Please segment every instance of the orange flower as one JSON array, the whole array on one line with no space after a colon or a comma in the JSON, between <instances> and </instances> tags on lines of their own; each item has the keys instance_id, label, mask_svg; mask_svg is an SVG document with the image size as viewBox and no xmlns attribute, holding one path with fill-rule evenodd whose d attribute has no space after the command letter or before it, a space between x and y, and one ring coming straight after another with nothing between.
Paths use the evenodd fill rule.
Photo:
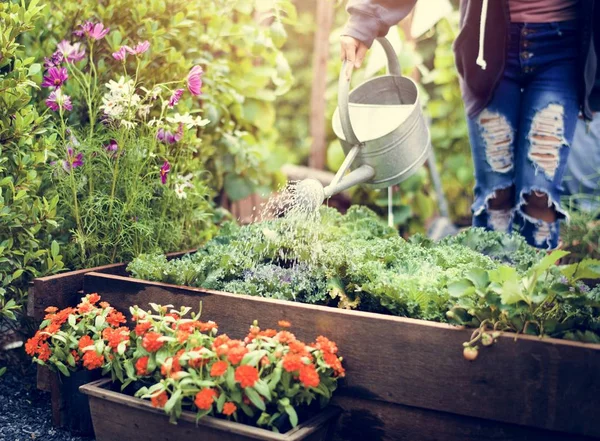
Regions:
<instances>
[{"instance_id":1,"label":"orange flower","mask_svg":"<svg viewBox=\"0 0 600 441\"><path fill-rule=\"evenodd\" d=\"M48 343L41 343L39 347L38 359L44 362L48 360L52 354L49 346Z\"/></svg>"},{"instance_id":2,"label":"orange flower","mask_svg":"<svg viewBox=\"0 0 600 441\"><path fill-rule=\"evenodd\" d=\"M243 365L236 368L235 373L235 378L236 382L240 383L242 388L251 387L258 381L259 377L258 370L254 367L247 365Z\"/></svg>"},{"instance_id":3,"label":"orange flower","mask_svg":"<svg viewBox=\"0 0 600 441\"><path fill-rule=\"evenodd\" d=\"M309 356L310 355L307 349L305 344L302 342L297 340L289 343L290 352L301 355L305 356Z\"/></svg>"},{"instance_id":4,"label":"orange flower","mask_svg":"<svg viewBox=\"0 0 600 441\"><path fill-rule=\"evenodd\" d=\"M288 321L284 320L280 320L279 322L278 320L278 325L283 328L289 328L291 327L291 323Z\"/></svg>"},{"instance_id":5,"label":"orange flower","mask_svg":"<svg viewBox=\"0 0 600 441\"><path fill-rule=\"evenodd\" d=\"M234 347L229 350L227 357L230 362L234 365L238 364L242 361L243 357L250 351L245 347Z\"/></svg>"},{"instance_id":6,"label":"orange flower","mask_svg":"<svg viewBox=\"0 0 600 441\"><path fill-rule=\"evenodd\" d=\"M45 309L45 312L50 313L54 313L58 311L58 308L54 306L50 306Z\"/></svg>"},{"instance_id":7,"label":"orange flower","mask_svg":"<svg viewBox=\"0 0 600 441\"><path fill-rule=\"evenodd\" d=\"M187 340L189 338L190 334L191 333L183 331L179 330L181 331L177 331L177 340L180 344L184 344Z\"/></svg>"},{"instance_id":8,"label":"orange flower","mask_svg":"<svg viewBox=\"0 0 600 441\"><path fill-rule=\"evenodd\" d=\"M100 301L101 297L96 293L89 294L89 295L85 297L88 299L89 303L93 305L94 304Z\"/></svg>"},{"instance_id":9,"label":"orange flower","mask_svg":"<svg viewBox=\"0 0 600 441\"><path fill-rule=\"evenodd\" d=\"M296 340L295 335L287 331L281 331L276 334L274 338L279 342L282 343L288 343L292 342Z\"/></svg>"},{"instance_id":10,"label":"orange flower","mask_svg":"<svg viewBox=\"0 0 600 441\"><path fill-rule=\"evenodd\" d=\"M217 397L217 391L213 389L209 388L205 388L198 392L195 398L194 403L199 409L203 410L207 410L211 408L214 401Z\"/></svg>"},{"instance_id":11,"label":"orange flower","mask_svg":"<svg viewBox=\"0 0 600 441\"><path fill-rule=\"evenodd\" d=\"M163 342L158 340L162 335L158 333L154 332L148 332L143 338L142 343L142 347L149 352L155 352L159 350L163 346Z\"/></svg>"},{"instance_id":12,"label":"orange flower","mask_svg":"<svg viewBox=\"0 0 600 441\"><path fill-rule=\"evenodd\" d=\"M88 370L92 370L101 367L104 362L104 358L102 355L98 354L94 350L90 350L85 352L83 356L83 364Z\"/></svg>"},{"instance_id":13,"label":"orange flower","mask_svg":"<svg viewBox=\"0 0 600 441\"><path fill-rule=\"evenodd\" d=\"M81 314L89 313L92 309L92 305L89 303L85 301L78 304L78 312Z\"/></svg>"},{"instance_id":14,"label":"orange flower","mask_svg":"<svg viewBox=\"0 0 600 441\"><path fill-rule=\"evenodd\" d=\"M40 342L40 331L37 331L35 335L29 339L27 341L25 345L25 350L28 355L33 356L37 353Z\"/></svg>"},{"instance_id":15,"label":"orange flower","mask_svg":"<svg viewBox=\"0 0 600 441\"><path fill-rule=\"evenodd\" d=\"M203 358L199 358L195 359L189 359L188 361L188 365L193 368L196 369L206 365L209 361L209 359ZM199 347L193 349L194 352L201 352L205 348Z\"/></svg>"},{"instance_id":16,"label":"orange flower","mask_svg":"<svg viewBox=\"0 0 600 441\"><path fill-rule=\"evenodd\" d=\"M71 353L71 354L73 357L76 363L77 362L78 362L80 358L78 352L76 350L72 350Z\"/></svg>"},{"instance_id":17,"label":"orange flower","mask_svg":"<svg viewBox=\"0 0 600 441\"><path fill-rule=\"evenodd\" d=\"M219 347L227 343L230 339L226 334L222 334L215 338L212 344L212 348L216 350Z\"/></svg>"},{"instance_id":18,"label":"orange flower","mask_svg":"<svg viewBox=\"0 0 600 441\"><path fill-rule=\"evenodd\" d=\"M304 364L300 355L288 353L283 357L283 361L282 365L284 369L288 372L292 372L300 370Z\"/></svg>"},{"instance_id":19,"label":"orange flower","mask_svg":"<svg viewBox=\"0 0 600 441\"><path fill-rule=\"evenodd\" d=\"M202 332L208 332L212 330L212 329L216 329L218 327L216 323L212 321L208 321L210 322L199 322L198 326L197 324L198 329Z\"/></svg>"},{"instance_id":20,"label":"orange flower","mask_svg":"<svg viewBox=\"0 0 600 441\"><path fill-rule=\"evenodd\" d=\"M136 371L137 375L141 376L145 376L149 375L148 368L148 364L149 358L148 356L144 356L137 360L135 364Z\"/></svg>"},{"instance_id":21,"label":"orange flower","mask_svg":"<svg viewBox=\"0 0 600 441\"><path fill-rule=\"evenodd\" d=\"M163 408L166 404L168 400L168 396L166 392L164 391L163 391L159 393L152 396L151 397L151 402L152 406L159 408Z\"/></svg>"},{"instance_id":22,"label":"orange flower","mask_svg":"<svg viewBox=\"0 0 600 441\"><path fill-rule=\"evenodd\" d=\"M114 330L110 328L106 328L103 332L103 338L108 339L108 345L116 352L119 344L122 342L129 342L129 332L130 334L129 328L125 327L121 327ZM110 331L111 332L107 332L108 336L104 337L105 331Z\"/></svg>"},{"instance_id":23,"label":"orange flower","mask_svg":"<svg viewBox=\"0 0 600 441\"><path fill-rule=\"evenodd\" d=\"M336 376L345 376L345 370L342 366L340 359L334 354L327 352L323 353L323 358L326 364L334 370Z\"/></svg>"},{"instance_id":24,"label":"orange flower","mask_svg":"<svg viewBox=\"0 0 600 441\"><path fill-rule=\"evenodd\" d=\"M316 342L313 346L318 349L319 349L325 353L326 352L333 354L337 353L338 349L336 344L325 337L324 336L321 336L317 337Z\"/></svg>"},{"instance_id":25,"label":"orange flower","mask_svg":"<svg viewBox=\"0 0 600 441\"><path fill-rule=\"evenodd\" d=\"M224 375L228 368L229 364L225 361L218 361L212 365L211 368L210 372L210 376L214 377L218 377Z\"/></svg>"},{"instance_id":26,"label":"orange flower","mask_svg":"<svg viewBox=\"0 0 600 441\"><path fill-rule=\"evenodd\" d=\"M308 365L303 365L300 370L299 378L302 384L306 387L313 387L315 388L319 386L320 382L319 375L315 367L312 363Z\"/></svg>"},{"instance_id":27,"label":"orange flower","mask_svg":"<svg viewBox=\"0 0 600 441\"><path fill-rule=\"evenodd\" d=\"M118 327L120 324L124 324L126 323L126 319L124 315L120 312L116 311L111 311L108 315L106 319L107 323L114 327Z\"/></svg>"},{"instance_id":28,"label":"orange flower","mask_svg":"<svg viewBox=\"0 0 600 441\"><path fill-rule=\"evenodd\" d=\"M111 305L107 302L103 301L99 303L99 306L103 309L109 308L110 306Z\"/></svg>"},{"instance_id":29,"label":"orange flower","mask_svg":"<svg viewBox=\"0 0 600 441\"><path fill-rule=\"evenodd\" d=\"M271 363L268 357L267 356L263 356L261 360L261 365L264 366L269 366Z\"/></svg>"},{"instance_id":30,"label":"orange flower","mask_svg":"<svg viewBox=\"0 0 600 441\"><path fill-rule=\"evenodd\" d=\"M152 326L153 325L149 322L144 322L137 324L134 331L137 336L141 336L147 332Z\"/></svg>"},{"instance_id":31,"label":"orange flower","mask_svg":"<svg viewBox=\"0 0 600 441\"><path fill-rule=\"evenodd\" d=\"M60 330L61 326L60 324L56 323L52 323L47 326L47 327L43 329L43 331L48 333L51 335L53 335Z\"/></svg>"},{"instance_id":32,"label":"orange flower","mask_svg":"<svg viewBox=\"0 0 600 441\"><path fill-rule=\"evenodd\" d=\"M223 409L222 413L225 415L229 416L233 414L237 409L237 406L232 402L227 402L223 405Z\"/></svg>"},{"instance_id":33,"label":"orange flower","mask_svg":"<svg viewBox=\"0 0 600 441\"><path fill-rule=\"evenodd\" d=\"M93 339L89 336L87 335L85 335L81 337L78 344L79 350L83 351L84 348L94 345L94 343Z\"/></svg>"},{"instance_id":34,"label":"orange flower","mask_svg":"<svg viewBox=\"0 0 600 441\"><path fill-rule=\"evenodd\" d=\"M270 338L275 337L275 336L277 333L277 331L272 329L267 329L264 331L259 332L258 336Z\"/></svg>"}]
</instances>

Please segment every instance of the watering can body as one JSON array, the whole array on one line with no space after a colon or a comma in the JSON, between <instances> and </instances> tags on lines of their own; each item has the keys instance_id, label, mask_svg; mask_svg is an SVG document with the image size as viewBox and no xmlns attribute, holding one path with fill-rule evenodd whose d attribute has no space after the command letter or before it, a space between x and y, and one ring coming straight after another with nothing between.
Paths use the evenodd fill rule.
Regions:
<instances>
[{"instance_id":1,"label":"watering can body","mask_svg":"<svg viewBox=\"0 0 600 441\"><path fill-rule=\"evenodd\" d=\"M384 38L376 39L384 48L388 61L388 74L367 80L351 91L343 69L340 75L338 95L338 104L333 117L333 128L340 141L346 157L332 185L327 194L333 194L357 184L363 183L373 188L381 188L393 186L405 180L418 170L427 159L430 147L430 134L420 105L418 88L413 80L402 76L397 57L390 43ZM349 175L343 176L348 169L353 170Z\"/></svg>"}]
</instances>

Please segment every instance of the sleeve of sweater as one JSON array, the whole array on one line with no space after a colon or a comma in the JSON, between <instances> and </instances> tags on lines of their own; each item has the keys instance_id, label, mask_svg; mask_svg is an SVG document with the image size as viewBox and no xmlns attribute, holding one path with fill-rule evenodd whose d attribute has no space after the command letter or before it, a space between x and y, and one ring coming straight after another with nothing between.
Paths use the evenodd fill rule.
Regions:
<instances>
[{"instance_id":1,"label":"sleeve of sweater","mask_svg":"<svg viewBox=\"0 0 600 441\"><path fill-rule=\"evenodd\" d=\"M343 35L347 35L363 42L370 48L375 38L385 36L391 26L396 24L410 13L417 0L349 0L346 10L350 15L349 19L344 29Z\"/></svg>"}]
</instances>

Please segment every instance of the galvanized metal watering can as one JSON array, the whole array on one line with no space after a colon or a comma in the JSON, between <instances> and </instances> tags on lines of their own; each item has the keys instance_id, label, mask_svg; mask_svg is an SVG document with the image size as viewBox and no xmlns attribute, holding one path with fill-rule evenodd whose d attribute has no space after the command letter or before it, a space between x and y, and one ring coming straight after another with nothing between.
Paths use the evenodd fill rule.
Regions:
<instances>
[{"instance_id":1,"label":"galvanized metal watering can","mask_svg":"<svg viewBox=\"0 0 600 441\"><path fill-rule=\"evenodd\" d=\"M333 117L333 130L340 140L346 157L331 184L324 188L315 180L302 181L299 185L310 189L310 194L319 194L318 186L322 188L323 198L316 202L320 205L324 199L358 184L366 184L373 188L389 187L399 183L406 179L419 169L427 159L430 147L430 136L427 124L421 110L418 87L412 79L402 76L398 59L393 48L387 39L378 37L377 42L383 46L388 62L388 74L370 79L349 92L350 83L345 74L345 62L340 75L338 86L338 106ZM349 168L353 170L348 175L344 176Z\"/></svg>"}]
</instances>

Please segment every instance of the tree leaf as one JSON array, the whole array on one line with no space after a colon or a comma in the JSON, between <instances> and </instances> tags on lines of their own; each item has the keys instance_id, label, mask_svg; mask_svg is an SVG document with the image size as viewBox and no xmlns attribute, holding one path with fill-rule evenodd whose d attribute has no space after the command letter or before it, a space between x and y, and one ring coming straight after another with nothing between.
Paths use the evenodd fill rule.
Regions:
<instances>
[{"instance_id":1,"label":"tree leaf","mask_svg":"<svg viewBox=\"0 0 600 441\"><path fill-rule=\"evenodd\" d=\"M256 407L261 410L265 412L266 408L264 403L258 394L253 388L249 387L244 389L245 394Z\"/></svg>"}]
</instances>

